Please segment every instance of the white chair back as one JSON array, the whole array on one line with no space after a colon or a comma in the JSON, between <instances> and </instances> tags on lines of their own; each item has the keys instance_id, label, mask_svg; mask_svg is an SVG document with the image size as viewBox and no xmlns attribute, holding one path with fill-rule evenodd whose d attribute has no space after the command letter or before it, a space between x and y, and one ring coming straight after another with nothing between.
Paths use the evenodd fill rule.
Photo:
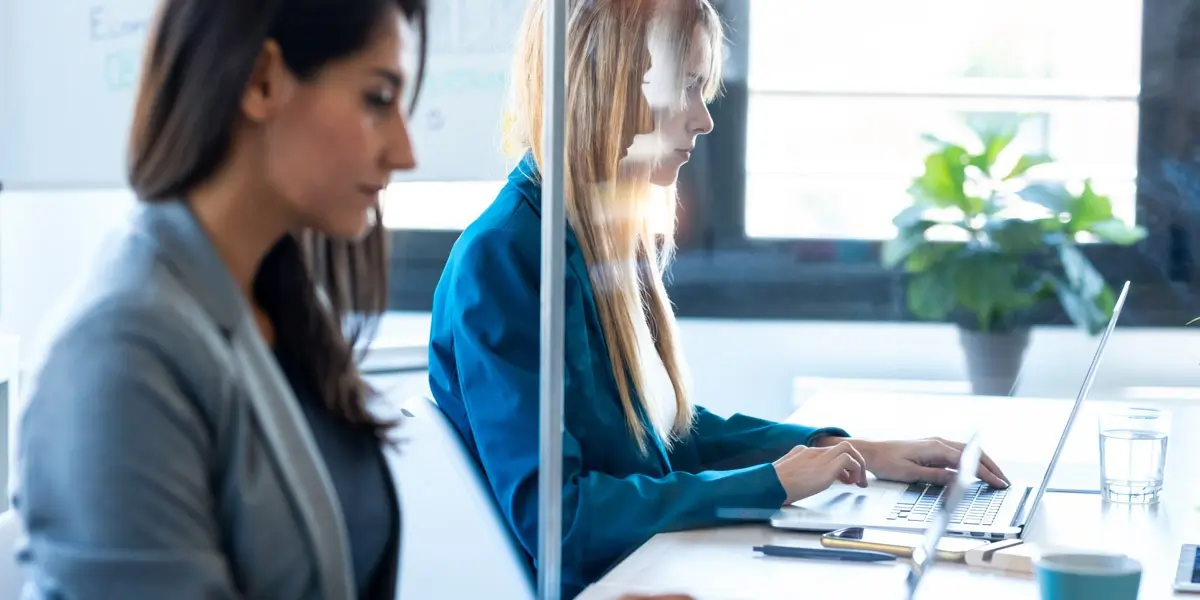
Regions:
<instances>
[{"instance_id":1,"label":"white chair back","mask_svg":"<svg viewBox=\"0 0 1200 600\"><path fill-rule=\"evenodd\" d=\"M23 536L23 531L18 517L11 509L0 514L0 598L7 599L16 599L21 597L25 579L22 569L16 562L16 554L17 544Z\"/></svg>"},{"instance_id":2,"label":"white chair back","mask_svg":"<svg viewBox=\"0 0 1200 600\"><path fill-rule=\"evenodd\" d=\"M397 448L388 450L389 461L400 492L402 512L402 540L398 598L404 600L427 598L486 598L490 600L534 600L535 594L532 572L524 552L517 544L497 506L490 487L476 461L458 433L433 400L427 397L415 397L406 402L401 422L394 435L402 441Z\"/></svg>"}]
</instances>

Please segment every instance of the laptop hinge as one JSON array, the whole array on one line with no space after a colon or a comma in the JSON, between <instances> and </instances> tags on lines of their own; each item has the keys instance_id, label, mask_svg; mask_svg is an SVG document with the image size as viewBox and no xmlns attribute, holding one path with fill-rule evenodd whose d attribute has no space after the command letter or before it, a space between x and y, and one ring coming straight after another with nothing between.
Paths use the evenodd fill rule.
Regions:
<instances>
[{"instance_id":1,"label":"laptop hinge","mask_svg":"<svg viewBox=\"0 0 1200 600\"><path fill-rule=\"evenodd\" d=\"M1014 513L1014 516L1009 525L1013 527L1021 527L1021 535L1024 536L1024 528L1021 524L1021 520L1025 517L1027 505L1032 491L1032 486L1027 486L1021 498L1018 508Z\"/></svg>"}]
</instances>

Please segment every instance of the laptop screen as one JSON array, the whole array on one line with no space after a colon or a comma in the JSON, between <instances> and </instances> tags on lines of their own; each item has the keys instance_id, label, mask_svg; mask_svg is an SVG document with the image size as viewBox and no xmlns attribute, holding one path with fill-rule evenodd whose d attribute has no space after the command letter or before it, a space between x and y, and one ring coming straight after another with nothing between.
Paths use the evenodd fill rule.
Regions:
<instances>
[{"instance_id":1,"label":"laptop screen","mask_svg":"<svg viewBox=\"0 0 1200 600\"><path fill-rule=\"evenodd\" d=\"M944 490L942 506L926 530L921 544L914 549L909 573L906 578L906 599L912 600L920 581L936 559L936 548L947 530L950 519L966 496L966 489L975 482L982 453L979 433L975 433L964 447L955 480Z\"/></svg>"},{"instance_id":2,"label":"laptop screen","mask_svg":"<svg viewBox=\"0 0 1200 600\"><path fill-rule=\"evenodd\" d=\"M1103 356L1106 345L1115 328L1130 288L1130 281L1125 281L1120 293L1115 302L1109 322L1098 344L1081 387L1079 391L1050 461L1035 495L1029 506L1029 511L1024 520L1027 525L1032 522L1052 478L1058 461L1083 402L1090 391Z\"/></svg>"}]
</instances>

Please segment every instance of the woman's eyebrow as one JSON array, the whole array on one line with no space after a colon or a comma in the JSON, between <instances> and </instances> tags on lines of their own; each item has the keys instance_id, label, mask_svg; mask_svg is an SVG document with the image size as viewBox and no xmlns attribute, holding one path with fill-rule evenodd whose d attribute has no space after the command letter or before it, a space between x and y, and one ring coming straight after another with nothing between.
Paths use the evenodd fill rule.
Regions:
<instances>
[{"instance_id":1,"label":"woman's eyebrow","mask_svg":"<svg viewBox=\"0 0 1200 600\"><path fill-rule=\"evenodd\" d=\"M403 87L404 78L402 74L394 70L386 68L377 68L372 73L386 80L398 89Z\"/></svg>"}]
</instances>

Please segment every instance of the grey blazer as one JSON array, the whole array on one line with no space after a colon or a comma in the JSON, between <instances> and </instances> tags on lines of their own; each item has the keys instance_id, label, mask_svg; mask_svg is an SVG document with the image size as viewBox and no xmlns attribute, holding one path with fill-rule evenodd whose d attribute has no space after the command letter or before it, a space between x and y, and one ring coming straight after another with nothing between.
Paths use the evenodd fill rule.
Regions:
<instances>
[{"instance_id":1,"label":"grey blazer","mask_svg":"<svg viewBox=\"0 0 1200 600\"><path fill-rule=\"evenodd\" d=\"M25 598L141 600L296 599L356 600L347 535L335 490L300 407L226 267L184 203L140 206L129 228L103 256L33 378L18 432L18 467L13 501L29 537L17 554L29 575Z\"/></svg>"}]
</instances>

